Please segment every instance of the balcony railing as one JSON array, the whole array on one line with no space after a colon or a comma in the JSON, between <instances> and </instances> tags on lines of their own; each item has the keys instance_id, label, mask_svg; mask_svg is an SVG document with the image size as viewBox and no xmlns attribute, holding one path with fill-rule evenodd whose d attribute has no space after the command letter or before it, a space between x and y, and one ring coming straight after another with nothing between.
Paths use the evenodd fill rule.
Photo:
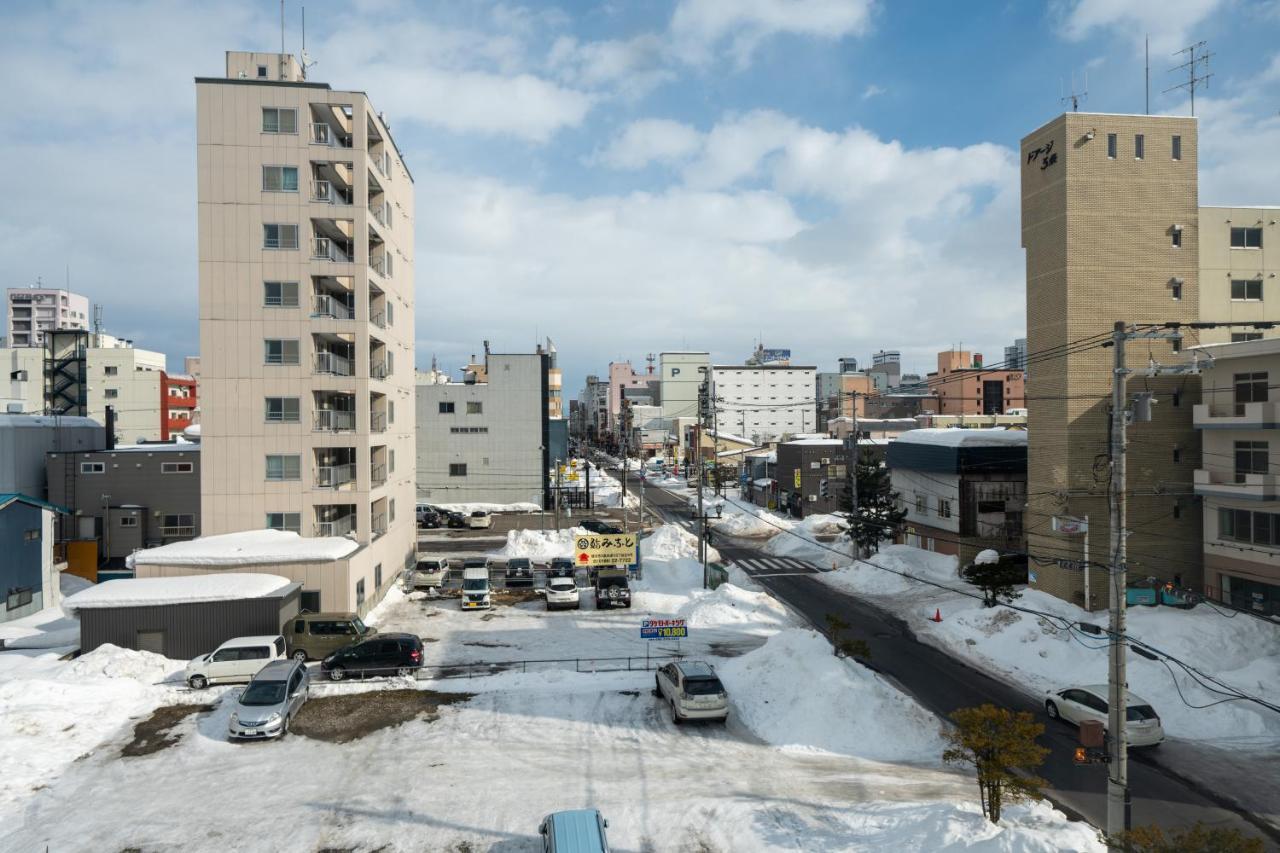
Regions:
<instances>
[{"instance_id":1,"label":"balcony railing","mask_svg":"<svg viewBox=\"0 0 1280 853\"><path fill-rule=\"evenodd\" d=\"M386 515L381 513L373 516L371 520L372 538L376 539L387 533L387 528Z\"/></svg>"},{"instance_id":2,"label":"balcony railing","mask_svg":"<svg viewBox=\"0 0 1280 853\"><path fill-rule=\"evenodd\" d=\"M344 376L353 376L353 364L350 358L331 352L320 352L315 354L315 373Z\"/></svg>"},{"instance_id":3,"label":"balcony railing","mask_svg":"<svg viewBox=\"0 0 1280 853\"><path fill-rule=\"evenodd\" d=\"M160 527L160 534L161 538L195 537L195 528L192 524L186 526L164 526Z\"/></svg>"},{"instance_id":4,"label":"balcony railing","mask_svg":"<svg viewBox=\"0 0 1280 853\"><path fill-rule=\"evenodd\" d=\"M353 431L356 426L355 411L331 410L319 410L314 413L315 417L314 426L315 431Z\"/></svg>"},{"instance_id":5,"label":"balcony railing","mask_svg":"<svg viewBox=\"0 0 1280 853\"><path fill-rule=\"evenodd\" d=\"M381 258L377 260L371 260L368 267L379 276L385 278L386 276L386 268L385 259Z\"/></svg>"},{"instance_id":6,"label":"balcony railing","mask_svg":"<svg viewBox=\"0 0 1280 853\"><path fill-rule=\"evenodd\" d=\"M386 379L390 372L387 363L384 361L371 364L370 373L371 377L375 379Z\"/></svg>"},{"instance_id":7,"label":"balcony railing","mask_svg":"<svg viewBox=\"0 0 1280 853\"><path fill-rule=\"evenodd\" d=\"M333 204L335 196L332 183L327 180L317 180L312 182L312 193L311 200L315 202L328 203Z\"/></svg>"},{"instance_id":8,"label":"balcony railing","mask_svg":"<svg viewBox=\"0 0 1280 853\"><path fill-rule=\"evenodd\" d=\"M379 486L385 483L387 479L387 468L385 464L376 464L371 467L371 482L373 486Z\"/></svg>"},{"instance_id":9,"label":"balcony railing","mask_svg":"<svg viewBox=\"0 0 1280 853\"><path fill-rule=\"evenodd\" d=\"M341 246L328 237L317 237L313 242L313 259L324 260L341 263L352 263L352 257L348 247Z\"/></svg>"},{"instance_id":10,"label":"balcony railing","mask_svg":"<svg viewBox=\"0 0 1280 853\"><path fill-rule=\"evenodd\" d=\"M335 488L355 482L356 476L356 465L351 463L316 467L316 487L321 488Z\"/></svg>"},{"instance_id":11,"label":"balcony railing","mask_svg":"<svg viewBox=\"0 0 1280 853\"><path fill-rule=\"evenodd\" d=\"M369 210L375 220L384 227L388 227L388 223L385 205L369 206Z\"/></svg>"},{"instance_id":12,"label":"balcony railing","mask_svg":"<svg viewBox=\"0 0 1280 853\"><path fill-rule=\"evenodd\" d=\"M1194 473L1194 487L1197 494L1213 494L1268 501L1280 499L1280 475L1268 473L1238 473L1233 470L1205 469L1197 469Z\"/></svg>"},{"instance_id":13,"label":"balcony railing","mask_svg":"<svg viewBox=\"0 0 1280 853\"><path fill-rule=\"evenodd\" d=\"M314 306L313 317L326 317L336 319L345 320L354 319L354 311L350 306L336 297L328 295L316 295L314 299Z\"/></svg>"},{"instance_id":14,"label":"balcony railing","mask_svg":"<svg viewBox=\"0 0 1280 853\"><path fill-rule=\"evenodd\" d=\"M1280 402L1240 402L1223 401L1215 403L1195 405L1193 411L1193 423L1198 428L1240 428L1267 429L1280 427Z\"/></svg>"},{"instance_id":15,"label":"balcony railing","mask_svg":"<svg viewBox=\"0 0 1280 853\"><path fill-rule=\"evenodd\" d=\"M385 329L387 327L385 313L381 312L370 315L370 322L374 325L381 329Z\"/></svg>"},{"instance_id":16,"label":"balcony railing","mask_svg":"<svg viewBox=\"0 0 1280 853\"><path fill-rule=\"evenodd\" d=\"M372 432L381 433L386 431L387 427L387 416L385 412L373 411L370 418L370 428Z\"/></svg>"},{"instance_id":17,"label":"balcony railing","mask_svg":"<svg viewBox=\"0 0 1280 853\"><path fill-rule=\"evenodd\" d=\"M353 513L335 520L316 522L315 527L315 535L320 537L343 536L355 530L356 526L356 517Z\"/></svg>"},{"instance_id":18,"label":"balcony railing","mask_svg":"<svg viewBox=\"0 0 1280 853\"><path fill-rule=\"evenodd\" d=\"M334 147L351 148L352 144L351 138L335 131L329 124L322 122L311 123L310 143Z\"/></svg>"}]
</instances>

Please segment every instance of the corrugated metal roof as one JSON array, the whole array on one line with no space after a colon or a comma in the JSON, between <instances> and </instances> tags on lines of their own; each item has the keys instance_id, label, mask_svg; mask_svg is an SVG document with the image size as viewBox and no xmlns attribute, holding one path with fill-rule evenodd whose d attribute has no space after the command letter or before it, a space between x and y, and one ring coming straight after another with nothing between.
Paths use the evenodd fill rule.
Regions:
<instances>
[{"instance_id":1,"label":"corrugated metal roof","mask_svg":"<svg viewBox=\"0 0 1280 853\"><path fill-rule=\"evenodd\" d=\"M34 498L18 493L0 493L0 510L15 501L20 501L29 505L41 508L47 508L65 514L71 514L71 510L61 506L50 503L40 499Z\"/></svg>"}]
</instances>

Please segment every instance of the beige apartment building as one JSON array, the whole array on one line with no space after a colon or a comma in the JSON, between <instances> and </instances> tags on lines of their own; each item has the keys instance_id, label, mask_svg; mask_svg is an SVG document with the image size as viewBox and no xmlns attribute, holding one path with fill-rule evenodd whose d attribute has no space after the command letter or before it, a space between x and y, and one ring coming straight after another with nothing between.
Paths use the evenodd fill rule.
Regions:
<instances>
[{"instance_id":1,"label":"beige apartment building","mask_svg":"<svg viewBox=\"0 0 1280 853\"><path fill-rule=\"evenodd\" d=\"M1113 351L1096 345L1118 320L1133 323L1193 322L1200 319L1197 125L1194 118L1067 113L1021 140L1022 244L1026 251L1028 352L1034 362L1026 382L1029 417L1028 506L1025 521L1033 587L1085 606L1083 572L1053 564L1054 559L1080 560L1082 537L1054 532L1054 516L1089 517L1092 560L1105 563L1109 534L1107 505L1109 420ZM1199 461L1191 411L1199 399L1199 379L1192 377L1135 378L1129 391L1152 390L1160 402L1151 421L1130 426L1128 465L1128 562L1130 577L1155 576L1193 586L1201 585L1201 513L1191 500L1190 485ZM1129 365L1143 368L1149 359L1176 364L1186 358L1167 340L1130 343ZM1108 606L1106 574L1095 570L1090 577L1090 609Z\"/></svg>"},{"instance_id":2,"label":"beige apartment building","mask_svg":"<svg viewBox=\"0 0 1280 853\"><path fill-rule=\"evenodd\" d=\"M296 531L304 537L348 537L360 547L335 563L318 605L325 609L367 611L414 556L414 184L385 122L364 94L309 81L292 55L227 52L225 77L196 78L202 439L202 532L207 535L272 528Z\"/></svg>"},{"instance_id":3,"label":"beige apartment building","mask_svg":"<svg viewBox=\"0 0 1280 853\"><path fill-rule=\"evenodd\" d=\"M1207 206L1199 208L1200 296L1200 320L1212 322L1280 321L1280 230L1280 207L1213 207ZM1214 344L1280 337L1280 327L1271 329L1240 327L1198 330L1188 343Z\"/></svg>"}]
</instances>

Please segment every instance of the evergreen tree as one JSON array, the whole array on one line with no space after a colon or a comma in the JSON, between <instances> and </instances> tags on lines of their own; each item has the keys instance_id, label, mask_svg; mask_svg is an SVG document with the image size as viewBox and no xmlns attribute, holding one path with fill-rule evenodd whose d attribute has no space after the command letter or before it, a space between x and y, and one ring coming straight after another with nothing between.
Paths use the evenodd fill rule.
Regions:
<instances>
[{"instance_id":1,"label":"evergreen tree","mask_svg":"<svg viewBox=\"0 0 1280 853\"><path fill-rule=\"evenodd\" d=\"M1020 596L1020 592L1016 589L1016 585L1026 584L1028 580L1025 559L1009 555L995 556L993 552L981 552L976 561L963 569L962 574L965 580L983 590L985 607L995 607L1000 600L1011 602Z\"/></svg>"},{"instance_id":2,"label":"evergreen tree","mask_svg":"<svg viewBox=\"0 0 1280 853\"><path fill-rule=\"evenodd\" d=\"M1049 750L1039 745L1036 739L1045 729L1029 712L1015 712L988 704L979 707L958 709L950 716L956 726L943 733L949 745L942 756L945 762L972 765L976 772L984 815L993 823L999 822L1004 804L1041 798L1040 787L1046 783L1031 773L1042 764Z\"/></svg>"},{"instance_id":3,"label":"evergreen tree","mask_svg":"<svg viewBox=\"0 0 1280 853\"><path fill-rule=\"evenodd\" d=\"M841 493L841 508L850 520L848 534L855 544L858 555L876 553L882 540L896 538L908 512L898 504L899 493L893 492L889 470L879 462L872 450L864 449L859 453L856 471L858 501L856 518L852 516L853 507L848 479L844 483Z\"/></svg>"}]
</instances>

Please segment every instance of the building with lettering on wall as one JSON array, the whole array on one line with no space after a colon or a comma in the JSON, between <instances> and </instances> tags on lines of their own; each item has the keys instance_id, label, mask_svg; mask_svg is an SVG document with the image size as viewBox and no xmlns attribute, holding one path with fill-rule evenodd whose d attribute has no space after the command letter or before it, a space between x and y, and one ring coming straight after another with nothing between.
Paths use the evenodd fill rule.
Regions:
<instances>
[{"instance_id":1,"label":"building with lettering on wall","mask_svg":"<svg viewBox=\"0 0 1280 853\"><path fill-rule=\"evenodd\" d=\"M960 350L951 350L938 353L936 371L930 373L926 379L927 386L938 398L938 414L1002 414L1010 409L1025 408L1024 374L1021 369L1013 370L984 368L982 354Z\"/></svg>"}]
</instances>

